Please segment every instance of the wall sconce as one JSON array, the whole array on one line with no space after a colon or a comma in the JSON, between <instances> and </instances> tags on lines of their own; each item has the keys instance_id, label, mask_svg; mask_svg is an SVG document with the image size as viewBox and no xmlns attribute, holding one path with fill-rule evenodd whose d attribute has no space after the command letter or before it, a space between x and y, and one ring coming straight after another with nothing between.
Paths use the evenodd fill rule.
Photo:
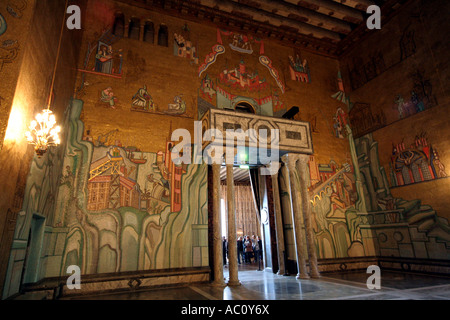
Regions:
<instances>
[{"instance_id":1,"label":"wall sconce","mask_svg":"<svg viewBox=\"0 0 450 320\"><path fill-rule=\"evenodd\" d=\"M60 126L55 126L56 122L55 116L50 109L54 86L55 76L59 59L62 39L66 18L66 9L69 2L66 0L63 22L61 28L56 59L52 79L47 109L44 109L41 113L36 116L35 120L32 120L29 126L30 130L25 133L28 143L34 145L36 154L40 158L47 151L48 147L60 144L60 139L58 134L61 130Z\"/></svg>"},{"instance_id":2,"label":"wall sconce","mask_svg":"<svg viewBox=\"0 0 450 320\"><path fill-rule=\"evenodd\" d=\"M35 145L35 151L39 158L46 152L49 146L55 146L60 144L59 133L61 130L60 126L55 127L56 121L55 116L53 115L51 110L47 109L41 113L36 116L36 120L32 120L32 121L29 127L30 131L27 131L25 135L29 144Z\"/></svg>"}]
</instances>

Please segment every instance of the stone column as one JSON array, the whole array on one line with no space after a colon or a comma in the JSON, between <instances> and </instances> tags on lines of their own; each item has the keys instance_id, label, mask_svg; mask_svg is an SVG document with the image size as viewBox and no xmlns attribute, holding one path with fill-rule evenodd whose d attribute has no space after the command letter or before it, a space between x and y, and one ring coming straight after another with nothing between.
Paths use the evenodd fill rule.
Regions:
<instances>
[{"instance_id":1,"label":"stone column","mask_svg":"<svg viewBox=\"0 0 450 320\"><path fill-rule=\"evenodd\" d=\"M286 269L284 258L285 245L284 242L284 234L283 227L281 206L279 189L278 178L278 171L272 175L272 184L275 215L276 237L277 241L277 245L278 259L279 269L277 273L278 275L282 275L286 274Z\"/></svg>"},{"instance_id":2,"label":"stone column","mask_svg":"<svg viewBox=\"0 0 450 320\"><path fill-rule=\"evenodd\" d=\"M128 38L129 34L129 27L131 20L130 21L129 19L127 24L125 19L124 30L124 38Z\"/></svg>"},{"instance_id":3,"label":"stone column","mask_svg":"<svg viewBox=\"0 0 450 320\"><path fill-rule=\"evenodd\" d=\"M287 154L282 157L282 161L286 164L289 174L290 195L292 212L293 219L294 235L295 239L297 260L297 266L298 270L297 279L308 279L309 277L306 266L306 261L307 253L304 249L304 245L306 240L302 227L302 216L300 203L301 195L298 187L296 181L296 177L295 173L296 169L296 163L297 159L295 154Z\"/></svg>"},{"instance_id":4,"label":"stone column","mask_svg":"<svg viewBox=\"0 0 450 320\"><path fill-rule=\"evenodd\" d=\"M140 26L139 41L141 41L142 42L144 38L144 32L145 24L142 23L142 20Z\"/></svg>"},{"instance_id":5,"label":"stone column","mask_svg":"<svg viewBox=\"0 0 450 320\"><path fill-rule=\"evenodd\" d=\"M223 259L222 257L223 249L221 233L221 207L220 203L221 199L220 192L220 171L221 165L218 163L212 163L213 179L213 253L213 260L214 280L212 284L216 286L225 286L223 268Z\"/></svg>"},{"instance_id":6,"label":"stone column","mask_svg":"<svg viewBox=\"0 0 450 320\"><path fill-rule=\"evenodd\" d=\"M236 219L235 204L234 179L233 174L233 164L226 164L227 182L227 203L228 231L228 247L229 269L229 277L228 286L235 286L240 285L240 281L238 279L238 272L237 249Z\"/></svg>"},{"instance_id":7,"label":"stone column","mask_svg":"<svg viewBox=\"0 0 450 320\"><path fill-rule=\"evenodd\" d=\"M303 155L298 155L298 159L297 166L298 166L299 186L301 197L301 201L304 221L306 233L308 253L309 257L309 264L310 274L312 278L319 278L320 276L318 269L316 246L314 231L312 227L312 212L311 203L308 191L307 175L309 174L308 165L309 155Z\"/></svg>"}]
</instances>

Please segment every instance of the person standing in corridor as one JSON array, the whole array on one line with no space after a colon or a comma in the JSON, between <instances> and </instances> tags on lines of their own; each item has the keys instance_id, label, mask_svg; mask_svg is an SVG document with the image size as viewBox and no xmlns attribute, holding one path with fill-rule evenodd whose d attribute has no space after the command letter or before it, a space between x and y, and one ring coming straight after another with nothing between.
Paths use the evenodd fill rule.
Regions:
<instances>
[{"instance_id":1,"label":"person standing in corridor","mask_svg":"<svg viewBox=\"0 0 450 320\"><path fill-rule=\"evenodd\" d=\"M228 244L227 240L225 236L223 236L223 265L225 266L227 263L227 256L228 248Z\"/></svg>"},{"instance_id":2,"label":"person standing in corridor","mask_svg":"<svg viewBox=\"0 0 450 320\"><path fill-rule=\"evenodd\" d=\"M243 239L242 237L238 237L237 242L237 251L238 259L238 263L241 264L241 257L243 254ZM242 259L243 261L244 263L244 259Z\"/></svg>"}]
</instances>

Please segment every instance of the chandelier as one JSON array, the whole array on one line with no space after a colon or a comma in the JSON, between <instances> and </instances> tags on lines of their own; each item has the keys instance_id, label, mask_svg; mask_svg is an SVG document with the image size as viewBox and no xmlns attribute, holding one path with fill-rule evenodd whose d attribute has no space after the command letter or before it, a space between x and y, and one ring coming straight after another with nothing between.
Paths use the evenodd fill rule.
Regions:
<instances>
[{"instance_id":1,"label":"chandelier","mask_svg":"<svg viewBox=\"0 0 450 320\"><path fill-rule=\"evenodd\" d=\"M48 147L60 144L59 132L61 131L60 126L55 126L56 122L55 116L50 109L52 101L55 77L60 54L62 38L66 19L66 13L65 11L60 33L58 47L51 85L47 108L36 116L35 120L32 120L29 126L29 130L25 134L28 143L34 145L35 153L39 158L46 153ZM66 0L65 8L67 8L68 1Z\"/></svg>"},{"instance_id":2,"label":"chandelier","mask_svg":"<svg viewBox=\"0 0 450 320\"><path fill-rule=\"evenodd\" d=\"M39 158L46 152L49 146L55 146L60 144L59 133L61 130L60 126L54 127L56 123L55 115L53 114L51 110L47 109L37 115L35 120L32 121L29 127L30 130L25 133L28 143L35 145L35 151Z\"/></svg>"}]
</instances>

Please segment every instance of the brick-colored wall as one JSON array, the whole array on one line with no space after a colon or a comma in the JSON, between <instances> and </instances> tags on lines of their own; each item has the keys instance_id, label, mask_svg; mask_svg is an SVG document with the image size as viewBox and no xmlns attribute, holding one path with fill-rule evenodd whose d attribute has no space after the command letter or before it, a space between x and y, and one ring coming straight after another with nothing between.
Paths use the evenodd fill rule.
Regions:
<instances>
[{"instance_id":1,"label":"brick-colored wall","mask_svg":"<svg viewBox=\"0 0 450 320\"><path fill-rule=\"evenodd\" d=\"M438 152L443 166L450 168L448 113L450 102L450 89L446 85L450 77L448 51L450 47L445 30L450 24L440 12L450 9L449 4L442 1L410 1L402 13L396 16L379 31L373 32L339 60L284 46L264 38L264 55L271 59L285 88L283 94L266 67L259 62L260 46L255 44L252 55L229 50L228 41L224 39L225 52L199 77L198 69L217 42L217 28L176 17L110 0L89 0L83 11L83 32L65 30L55 82L55 101L52 109L62 124L69 99L73 96L84 101L81 118L95 145L110 132L108 144L115 144L118 140L124 146L134 146L146 152L164 151L172 130L183 127L193 133L194 121L198 119L198 94L202 78L207 74L216 80L224 68L232 69L243 60L247 68L257 72L270 86L257 92L239 91L240 95L259 99L276 91L287 110L294 105L301 109L296 119L312 122L315 164L328 164L333 160L338 166L351 161L348 139L340 139L335 136L333 118L338 108L348 111L346 106L332 97L338 90L337 74L341 69L346 89L352 102L369 104L374 116L384 112L384 127L373 131L374 140L378 142L380 164L388 171L393 143L412 143L416 135L426 132L428 140ZM21 19L9 16L4 3L0 7L0 13L7 18L8 31L0 37L0 45L3 40L17 40L20 47L19 54L12 63L4 64L1 70L0 95L0 137L2 142L6 131L6 122L10 114L19 114L24 128L35 114L46 106L57 50L64 2L29 1ZM2 242L0 284L4 277L15 220L14 216L21 207L23 194L33 152L23 137L15 139L5 139L0 154L1 173L0 210L5 213L0 223L0 232L5 228L8 218L12 227L2 233ZM126 26L131 16L140 19L141 26L148 20L154 23L154 43L142 41L142 27L140 40L123 38L113 42L112 49L123 57L121 76L117 77L94 73L96 49L87 57L88 47L95 48L102 34L113 26L114 16L119 10L124 14ZM450 218L446 193L450 181L446 178L409 186L398 187L391 190L394 196L406 199L418 199L431 206L444 218ZM429 98L426 110L400 120L395 101L399 93L408 102L416 81L425 85ZM199 64L193 64L191 59L174 56L174 33L181 33L185 24L189 29L189 36L197 50ZM288 56L296 54L307 61L310 70L311 84L290 80ZM145 85L157 107L158 114L131 111L132 96ZM178 116L164 114L175 96L182 95L187 107L185 114ZM168 48L157 45L158 29L161 24L168 26ZM100 100L101 92L110 86L115 97L114 107ZM359 253L359 249L344 247L342 251L345 257L351 251ZM323 258L342 257L337 254L330 256L323 254ZM330 167L321 167L329 172L335 169ZM355 244L360 239L352 239Z\"/></svg>"},{"instance_id":2,"label":"brick-colored wall","mask_svg":"<svg viewBox=\"0 0 450 320\"><path fill-rule=\"evenodd\" d=\"M152 21L155 29L154 44L132 39L123 38L113 44L113 50L123 50L123 77L119 79L96 75L86 74L84 81L89 83L77 96L85 102L82 118L94 139L114 129L119 129L114 139L118 139L124 145L131 145L150 152L156 152L164 149L171 122L173 130L180 128L193 129L193 121L197 119L197 99L202 77L206 74L215 79L225 67L234 68L243 59L247 67L258 72L280 95L280 99L286 107L300 106L300 113L296 119L311 121L316 120L317 126L313 137L314 149L319 162L329 163L331 157L339 163L348 161L348 145L346 140L335 138L333 134L333 117L337 108L344 105L330 97L337 91L338 61L333 59L301 51L301 58L307 60L311 71L311 83L302 83L290 80L288 57L296 52L291 48L283 47L264 39L264 54L270 58L286 88L286 92L282 94L266 67L259 63L259 46L255 46L253 55L231 51L225 39L226 53L218 56L216 62L212 65L199 77L198 68L204 61L206 56L217 42L217 29L212 27L112 1L91 1L87 13L86 32L82 43L79 69L83 66L88 43L95 45L103 30L111 26L114 14L118 11L125 13L125 25L131 17L140 18L142 26L147 19ZM187 104L186 117L179 117L130 111L132 97L144 84L157 105L157 110L164 111L173 100L175 95L182 94ZM181 33L186 22L190 32L190 39L197 48L199 59L198 65L194 64L188 59L174 56L173 51L174 33ZM114 110L99 102L99 93L107 87L111 87L117 100ZM163 47L156 44L159 24L167 24L169 32L169 47ZM255 93L241 92L243 96L258 98L270 93L270 89ZM82 73L78 73L77 88L82 84ZM93 67L93 60L91 56L89 68Z\"/></svg>"}]
</instances>

